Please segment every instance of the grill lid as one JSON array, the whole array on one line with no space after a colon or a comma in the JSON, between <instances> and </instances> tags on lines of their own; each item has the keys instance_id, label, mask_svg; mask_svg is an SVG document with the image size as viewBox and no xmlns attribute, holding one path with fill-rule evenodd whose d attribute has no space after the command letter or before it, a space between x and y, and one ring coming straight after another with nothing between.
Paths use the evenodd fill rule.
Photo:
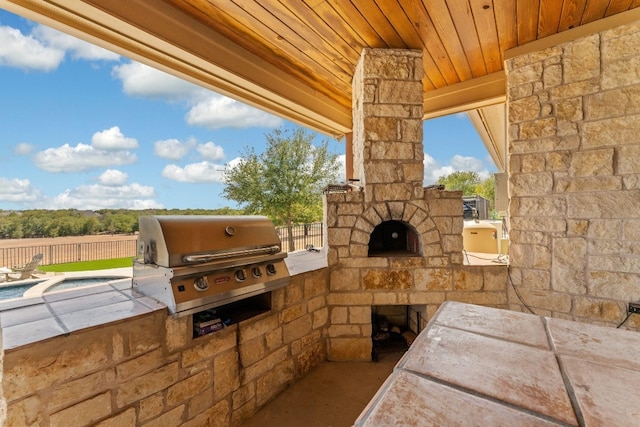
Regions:
<instances>
[{"instance_id":1,"label":"grill lid","mask_svg":"<svg viewBox=\"0 0 640 427\"><path fill-rule=\"evenodd\" d=\"M139 218L138 257L144 259L145 264L154 264L165 267L174 267L237 258L276 254L281 251L281 242L271 221L262 216L144 216Z\"/></svg>"}]
</instances>

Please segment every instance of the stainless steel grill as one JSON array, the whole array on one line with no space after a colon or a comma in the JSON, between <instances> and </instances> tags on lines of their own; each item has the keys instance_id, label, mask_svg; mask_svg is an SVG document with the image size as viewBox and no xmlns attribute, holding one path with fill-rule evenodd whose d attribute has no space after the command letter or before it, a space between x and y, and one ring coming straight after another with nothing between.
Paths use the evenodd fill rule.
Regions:
<instances>
[{"instance_id":1,"label":"stainless steel grill","mask_svg":"<svg viewBox=\"0 0 640 427\"><path fill-rule=\"evenodd\" d=\"M291 279L284 260L288 254L281 251L281 242L272 223L268 218L259 216L146 216L139 219L139 233L137 254L133 269L133 285L137 290L166 304L173 315L181 316L220 306L286 286Z\"/></svg>"}]
</instances>

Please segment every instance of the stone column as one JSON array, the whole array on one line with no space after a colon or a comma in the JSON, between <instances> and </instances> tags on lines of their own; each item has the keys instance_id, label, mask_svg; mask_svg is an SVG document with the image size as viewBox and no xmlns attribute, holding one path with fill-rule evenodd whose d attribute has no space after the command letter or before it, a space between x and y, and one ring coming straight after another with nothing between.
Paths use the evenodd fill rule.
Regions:
<instances>
[{"instance_id":1,"label":"stone column","mask_svg":"<svg viewBox=\"0 0 640 427\"><path fill-rule=\"evenodd\" d=\"M365 188L366 202L379 201L406 200L422 197L424 168L423 163L422 123L423 109L423 79L422 50L381 49L365 49L354 73L353 88L353 162L354 176Z\"/></svg>"}]
</instances>

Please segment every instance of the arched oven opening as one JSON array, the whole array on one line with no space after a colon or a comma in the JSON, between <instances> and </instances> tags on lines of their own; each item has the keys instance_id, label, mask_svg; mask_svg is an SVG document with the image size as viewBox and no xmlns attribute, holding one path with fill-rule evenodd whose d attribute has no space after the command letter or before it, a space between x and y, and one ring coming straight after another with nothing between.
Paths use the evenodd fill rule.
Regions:
<instances>
[{"instance_id":1,"label":"arched oven opening","mask_svg":"<svg viewBox=\"0 0 640 427\"><path fill-rule=\"evenodd\" d=\"M420 241L419 236L413 228L400 221L392 220L383 222L376 226L370 236L368 251L368 257L387 256L415 256L420 255Z\"/></svg>"}]
</instances>

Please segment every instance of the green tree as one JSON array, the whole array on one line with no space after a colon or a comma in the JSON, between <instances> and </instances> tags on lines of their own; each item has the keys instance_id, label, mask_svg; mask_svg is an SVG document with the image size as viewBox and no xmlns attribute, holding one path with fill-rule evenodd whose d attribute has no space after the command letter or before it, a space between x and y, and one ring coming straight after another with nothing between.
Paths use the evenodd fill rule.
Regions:
<instances>
[{"instance_id":1,"label":"green tree","mask_svg":"<svg viewBox=\"0 0 640 427\"><path fill-rule=\"evenodd\" d=\"M476 194L476 189L481 180L477 172L469 171L457 171L439 178L438 177L437 184L445 185L445 189L451 191L458 190L462 190L464 196L470 196Z\"/></svg>"},{"instance_id":2,"label":"green tree","mask_svg":"<svg viewBox=\"0 0 640 427\"><path fill-rule=\"evenodd\" d=\"M224 196L239 203L247 214L255 214L266 215L277 224L283 224L288 227L290 248L295 250L293 241L292 228L293 223L308 222L314 219L310 212L321 212L322 194L322 188L330 182L336 180L339 167L337 155L329 152L328 141L324 141L318 146L313 145L314 135L301 128L291 130L279 128L266 135L267 147L265 153L257 154L253 148L246 148L239 164L225 171L225 183Z\"/></svg>"}]
</instances>

